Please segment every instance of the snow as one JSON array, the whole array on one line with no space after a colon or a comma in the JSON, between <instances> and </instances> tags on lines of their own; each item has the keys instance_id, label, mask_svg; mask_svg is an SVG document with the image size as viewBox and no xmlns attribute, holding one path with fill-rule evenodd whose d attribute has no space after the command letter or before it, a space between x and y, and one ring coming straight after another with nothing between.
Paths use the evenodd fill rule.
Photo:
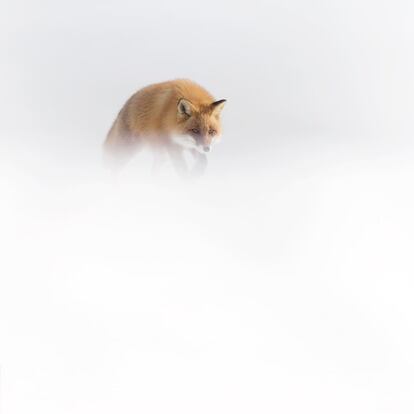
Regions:
<instances>
[{"instance_id":1,"label":"snow","mask_svg":"<svg viewBox=\"0 0 414 414\"><path fill-rule=\"evenodd\" d=\"M413 36L408 2L396 1L389 8L370 1L292 2L222 3L214 2L200 14L188 0L168 3L158 0L146 4L125 1L123 9L113 2L83 4L77 1L60 6L46 1L9 3L9 17L2 26L10 35L8 59L4 69L0 161L0 397L2 414L33 413L221 413L412 413L414 408L413 247L414 219L412 127L410 123L413 60L407 55ZM201 83L220 98L225 98L223 141L211 151L207 175L197 180L179 180L168 163L158 179L151 179L151 155L142 152L115 178L102 167L100 145L120 105L136 87L185 74ZM138 25L134 19L144 14L148 17ZM135 43L138 54L129 53Z\"/></svg>"}]
</instances>

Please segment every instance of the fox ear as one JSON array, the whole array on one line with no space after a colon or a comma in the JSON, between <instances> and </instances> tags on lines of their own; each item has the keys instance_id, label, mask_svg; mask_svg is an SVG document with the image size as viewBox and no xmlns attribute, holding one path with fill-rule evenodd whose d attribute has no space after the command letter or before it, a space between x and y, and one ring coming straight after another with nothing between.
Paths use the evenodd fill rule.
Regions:
<instances>
[{"instance_id":1,"label":"fox ear","mask_svg":"<svg viewBox=\"0 0 414 414\"><path fill-rule=\"evenodd\" d=\"M192 104L187 100L183 98L181 99L180 99L177 106L178 114L182 116L186 116L191 117L194 108Z\"/></svg>"},{"instance_id":2,"label":"fox ear","mask_svg":"<svg viewBox=\"0 0 414 414\"><path fill-rule=\"evenodd\" d=\"M212 113L216 115L219 115L225 104L226 100L225 99L221 99L223 100L219 100L214 102L209 106L212 108Z\"/></svg>"}]
</instances>

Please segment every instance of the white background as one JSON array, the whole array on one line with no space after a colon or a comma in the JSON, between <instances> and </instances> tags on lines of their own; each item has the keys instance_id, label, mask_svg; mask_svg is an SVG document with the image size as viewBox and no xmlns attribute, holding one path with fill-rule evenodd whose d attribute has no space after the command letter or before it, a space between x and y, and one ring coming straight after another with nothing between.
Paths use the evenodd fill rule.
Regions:
<instances>
[{"instance_id":1,"label":"white background","mask_svg":"<svg viewBox=\"0 0 414 414\"><path fill-rule=\"evenodd\" d=\"M414 7L411 1L330 0L247 1L27 1L0 2L0 152L0 393L2 413L251 413L410 413L414 411L413 197ZM222 143L212 150L208 174L198 181L179 182L168 165L156 183L150 178L151 158L143 152L115 179L101 166L101 144L121 105L134 91L147 84L179 77L191 78L228 102L223 112L224 133Z\"/></svg>"}]
</instances>

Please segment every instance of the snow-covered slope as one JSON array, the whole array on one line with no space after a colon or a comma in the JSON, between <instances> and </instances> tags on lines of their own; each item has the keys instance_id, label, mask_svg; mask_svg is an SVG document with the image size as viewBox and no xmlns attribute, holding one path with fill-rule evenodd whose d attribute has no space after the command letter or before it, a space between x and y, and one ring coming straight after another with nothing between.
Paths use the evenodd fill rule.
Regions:
<instances>
[{"instance_id":1,"label":"snow-covered slope","mask_svg":"<svg viewBox=\"0 0 414 414\"><path fill-rule=\"evenodd\" d=\"M0 29L9 35L3 59L0 159L0 391L2 413L232 413L412 413L414 408L413 247L414 176L411 113L413 100L412 7L407 2L335 1L317 3L301 1L213 2L202 9L192 1L133 2L8 2ZM209 171L201 180L178 181L168 163L157 181L150 178L151 158L142 153L115 179L101 165L100 144L118 109L131 92L149 82L184 76L197 80L228 103L223 113L225 131L222 142L210 155Z\"/></svg>"}]
</instances>

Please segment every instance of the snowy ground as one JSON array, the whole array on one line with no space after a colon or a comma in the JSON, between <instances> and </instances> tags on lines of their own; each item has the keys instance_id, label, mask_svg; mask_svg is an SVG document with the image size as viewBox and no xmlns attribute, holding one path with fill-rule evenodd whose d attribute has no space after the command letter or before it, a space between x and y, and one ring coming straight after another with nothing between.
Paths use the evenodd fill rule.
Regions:
<instances>
[{"instance_id":1,"label":"snowy ground","mask_svg":"<svg viewBox=\"0 0 414 414\"><path fill-rule=\"evenodd\" d=\"M0 410L2 414L179 413L310 413L411 414L414 410L414 263L412 257L414 241L414 157L412 111L414 106L412 5L404 1L337 0L316 2L297 0L242 2L215 0L200 13L199 4L186 0L145 2L69 2L15 0L1 4L1 53L0 198ZM151 159L142 153L116 179L102 168L100 147L110 123L129 94L147 83L182 76L193 78L212 90L218 99L225 98L223 142L212 151L207 175L199 180L179 181L168 164L157 181L150 178Z\"/></svg>"},{"instance_id":2,"label":"snowy ground","mask_svg":"<svg viewBox=\"0 0 414 414\"><path fill-rule=\"evenodd\" d=\"M414 407L413 264L412 260L414 199L411 190L414 174L413 165L396 159L311 165L303 171L286 155L274 160L274 168L251 175L236 168L222 176L211 173L201 180L181 183L173 179L154 182L126 173L117 183L99 169L78 166L76 178L47 161L33 167L31 176L4 163L2 173L2 251L0 305L3 413L177 412L247 412L384 413L410 413Z\"/></svg>"}]
</instances>

